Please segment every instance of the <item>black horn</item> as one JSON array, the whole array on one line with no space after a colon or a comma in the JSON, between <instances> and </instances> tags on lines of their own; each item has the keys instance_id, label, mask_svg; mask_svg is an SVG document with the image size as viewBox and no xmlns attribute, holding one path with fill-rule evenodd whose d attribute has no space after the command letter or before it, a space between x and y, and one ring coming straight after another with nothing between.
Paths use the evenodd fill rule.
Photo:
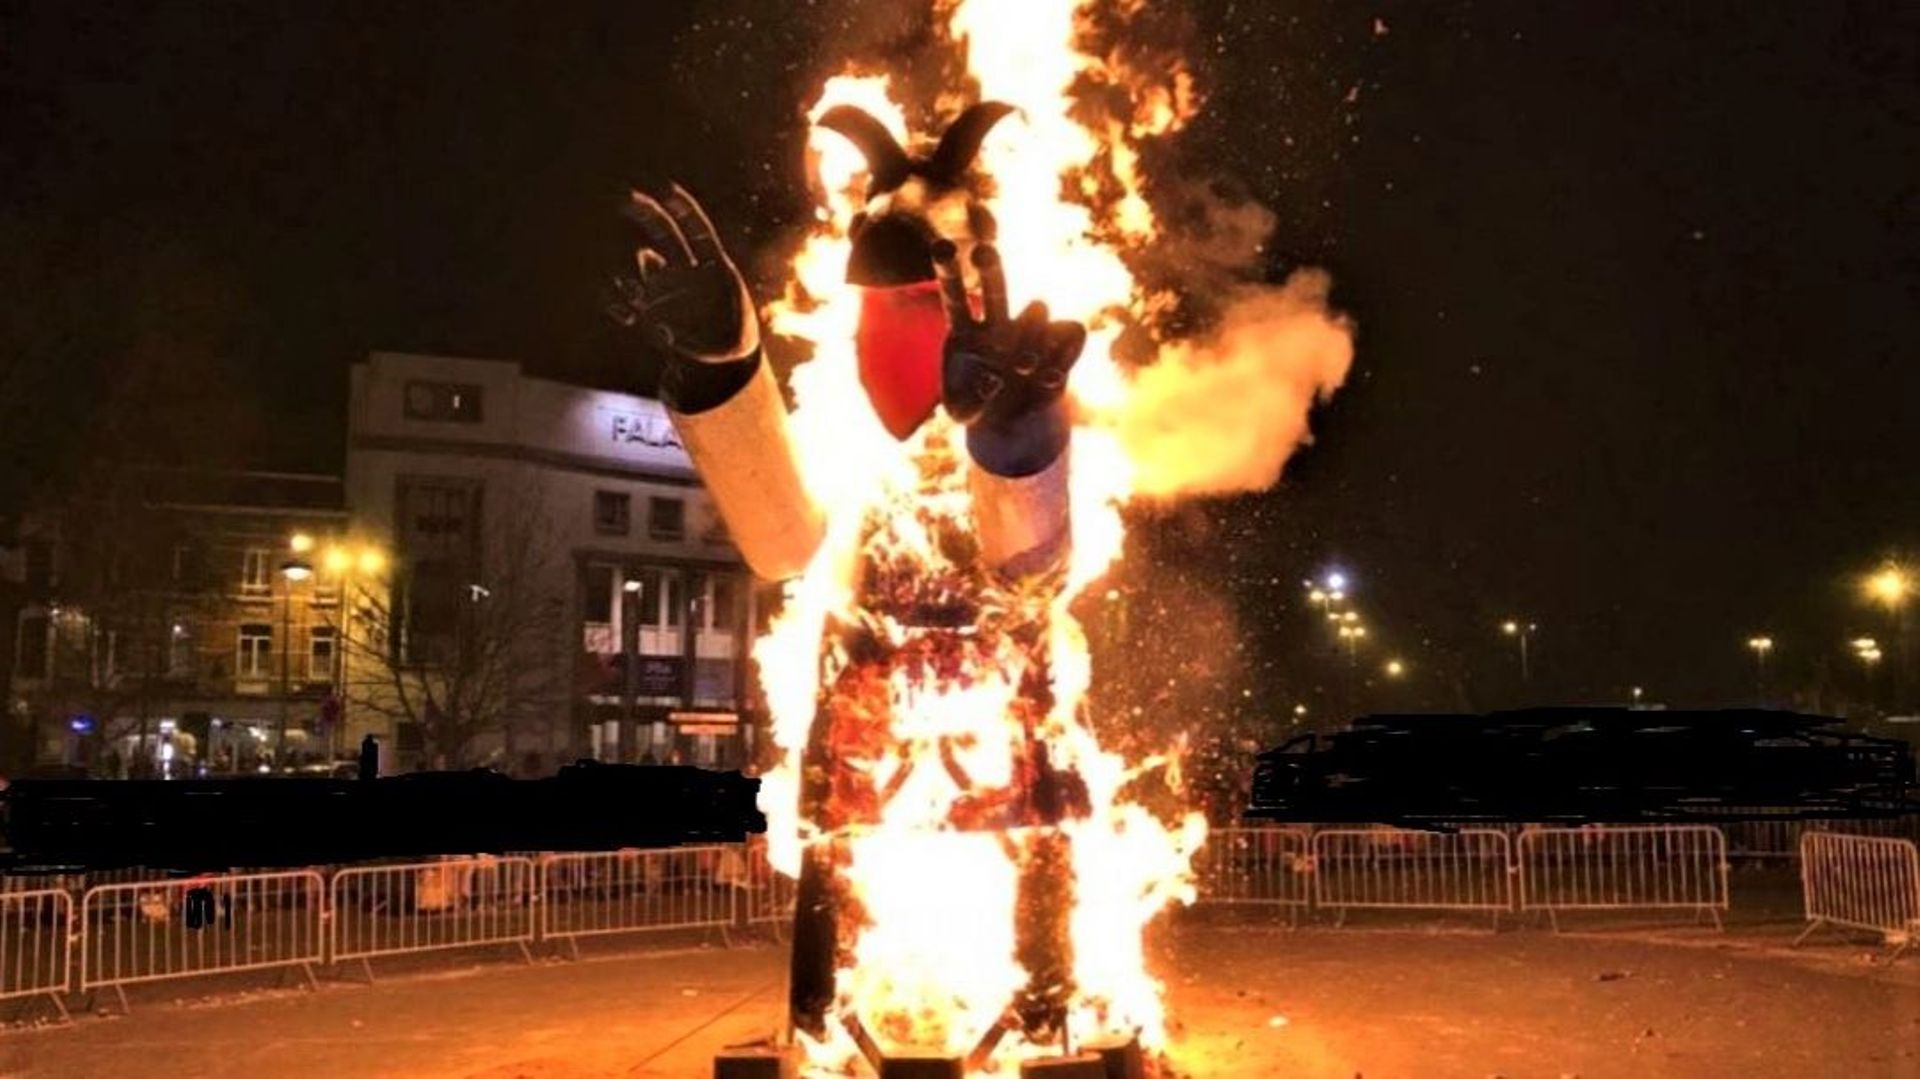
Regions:
<instances>
[{"instance_id":1,"label":"black horn","mask_svg":"<svg viewBox=\"0 0 1920 1079\"><path fill-rule=\"evenodd\" d=\"M905 151L881 122L865 111L854 106L842 105L828 110L818 121L819 125L848 139L862 152L868 164L871 179L869 195L893 190L905 182L912 170L912 165Z\"/></svg>"},{"instance_id":2,"label":"black horn","mask_svg":"<svg viewBox=\"0 0 1920 1079\"><path fill-rule=\"evenodd\" d=\"M973 162L986 136L996 124L1016 111L1014 107L1000 102L982 102L967 109L944 132L934 152L924 167L924 173L930 180L943 185L956 185Z\"/></svg>"}]
</instances>

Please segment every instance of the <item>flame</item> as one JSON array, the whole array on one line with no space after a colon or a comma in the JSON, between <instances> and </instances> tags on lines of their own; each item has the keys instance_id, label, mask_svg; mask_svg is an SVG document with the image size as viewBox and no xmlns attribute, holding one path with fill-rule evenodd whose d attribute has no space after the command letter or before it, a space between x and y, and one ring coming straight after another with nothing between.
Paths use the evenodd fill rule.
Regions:
<instances>
[{"instance_id":1,"label":"flame","mask_svg":"<svg viewBox=\"0 0 1920 1079\"><path fill-rule=\"evenodd\" d=\"M1349 359L1346 326L1324 312L1324 286L1274 300L1276 310L1223 327L1212 341L1160 343L1160 362L1129 371L1113 355L1123 329L1151 326L1168 300L1138 283L1125 256L1160 240L1162 227L1143 179L1141 146L1179 131L1199 107L1192 79L1180 66L1158 77L1083 50L1088 13L1079 0L941 0L945 31L985 100L1007 101L1019 111L996 129L980 154L1015 309L1042 299L1057 317L1085 322L1090 339L1069 386L1076 417L1070 456L1072 550L1063 580L1049 593L994 596L991 625L927 632L861 599L863 575L879 565L935 585L956 571L941 537L971 525L959 431L941 415L902 445L885 432L861 388L853 345L860 297L844 283L852 218L863 208L864 160L841 136L813 127L807 147L819 205L784 294L765 312L772 333L808 343L812 355L792 371L792 433L808 488L828 512L828 536L805 575L788 584L780 617L753 649L781 759L761 781L771 862L794 876L810 844L833 852L858 913L858 929L837 977L836 1018L853 1017L883 1044L966 1055L1027 983L1015 927L1023 862L1041 842L1031 830L956 827L987 793L1017 789L1033 731L1052 765L1084 783L1086 812L1059 824L1073 877L1067 1026L1074 1039L1130 1033L1151 1049L1166 1042L1160 984L1147 969L1143 930L1169 904L1192 901L1191 857L1206 835L1198 812L1165 819L1136 799L1144 777L1178 788L1178 752L1131 762L1102 742L1091 719L1092 657L1070 605L1120 557L1125 535L1121 510L1130 500L1265 486L1304 434L1307 405L1339 384ZM858 822L822 835L800 817L801 753L822 713L870 734L839 748L835 796L863 808ZM827 80L809 118L843 103L860 106L908 144L908 111L886 76L847 74ZM859 1048L836 1022L824 1042L803 1039L813 1074L858 1075ZM1194 416L1212 387L1247 393L1250 382L1265 387L1260 413L1227 424ZM875 685L842 644L855 631L881 641L896 658ZM979 1069L1000 1076L1060 1046L1026 1044L1015 1032ZM1091 119L1075 106L1087 86L1123 89L1131 111ZM1277 346L1263 335L1277 317L1286 333ZM957 96L934 104L949 116L966 103ZM1165 422L1166 408L1185 409L1186 425ZM1047 698L1044 716L1021 711Z\"/></svg>"}]
</instances>

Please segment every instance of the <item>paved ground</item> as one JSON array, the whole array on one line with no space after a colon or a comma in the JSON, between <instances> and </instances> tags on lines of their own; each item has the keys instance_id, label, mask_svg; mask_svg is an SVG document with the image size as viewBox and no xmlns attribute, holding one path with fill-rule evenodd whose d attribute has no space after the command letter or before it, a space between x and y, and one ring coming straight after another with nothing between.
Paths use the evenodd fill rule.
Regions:
<instances>
[{"instance_id":1,"label":"paved ground","mask_svg":"<svg viewBox=\"0 0 1920 1079\"><path fill-rule=\"evenodd\" d=\"M1691 1077L1920 1076L1920 962L1880 963L1863 946L1829 943L1796 954L1783 951L1788 926L1740 928L1726 935L1693 930L1559 935L1531 929L1493 934L1467 923L1416 930L1378 927L1286 929L1257 920L1219 919L1170 930L1156 943L1181 1023L1176 1060L1193 1079L1248 1077ZM684 949L571 962L441 958L412 972L385 973L374 985L329 982L321 992L262 989L185 999L158 987L135 995L133 1015L0 1035L0 1073L10 1076L417 1077L424 1079L580 1079L705 1076L716 1048L764 1035L780 1021L782 952L771 945Z\"/></svg>"}]
</instances>

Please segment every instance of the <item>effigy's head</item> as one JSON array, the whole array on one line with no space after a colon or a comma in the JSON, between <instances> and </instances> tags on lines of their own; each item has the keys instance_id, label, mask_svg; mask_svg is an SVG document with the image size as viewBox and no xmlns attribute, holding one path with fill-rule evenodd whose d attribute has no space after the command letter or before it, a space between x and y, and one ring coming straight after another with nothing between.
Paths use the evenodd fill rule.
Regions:
<instances>
[{"instance_id":1,"label":"effigy's head","mask_svg":"<svg viewBox=\"0 0 1920 1079\"><path fill-rule=\"evenodd\" d=\"M973 163L989 130L1013 111L1011 106L987 101L965 110L926 153L909 154L877 119L856 107L840 105L823 114L818 123L848 138L866 156L870 177L865 210L854 218L847 281L862 290L862 310L856 340L862 384L882 421L895 438L906 439L932 415L940 400L942 348L949 328L934 269L933 244L942 240L955 244L963 267L971 265L971 248L994 237L994 219L980 197Z\"/></svg>"}]
</instances>

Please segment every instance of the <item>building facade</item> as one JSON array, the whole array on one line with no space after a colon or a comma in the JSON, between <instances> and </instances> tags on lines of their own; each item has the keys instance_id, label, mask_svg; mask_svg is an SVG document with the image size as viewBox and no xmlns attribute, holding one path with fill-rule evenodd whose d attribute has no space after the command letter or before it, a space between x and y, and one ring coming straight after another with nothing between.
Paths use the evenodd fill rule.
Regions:
<instances>
[{"instance_id":1,"label":"building facade","mask_svg":"<svg viewBox=\"0 0 1920 1079\"><path fill-rule=\"evenodd\" d=\"M10 733L31 745L20 757L112 775L256 772L305 765L324 768L340 735L336 722L340 674L339 591L308 573L294 548L345 529L347 518L339 476L194 470L132 469L109 487L24 517L13 545L14 612L7 700Z\"/></svg>"},{"instance_id":2,"label":"building facade","mask_svg":"<svg viewBox=\"0 0 1920 1079\"><path fill-rule=\"evenodd\" d=\"M444 757L447 745L463 743L463 757L527 767L576 756L739 766L751 748L747 650L759 607L753 579L729 541L662 406L653 400L529 377L513 362L374 352L350 372L346 491L353 544L391 554L386 578L353 592L365 632L347 631L347 659L361 671L349 677L347 730L387 732L401 753ZM512 657L498 672L486 668L490 657Z\"/></svg>"}]
</instances>

